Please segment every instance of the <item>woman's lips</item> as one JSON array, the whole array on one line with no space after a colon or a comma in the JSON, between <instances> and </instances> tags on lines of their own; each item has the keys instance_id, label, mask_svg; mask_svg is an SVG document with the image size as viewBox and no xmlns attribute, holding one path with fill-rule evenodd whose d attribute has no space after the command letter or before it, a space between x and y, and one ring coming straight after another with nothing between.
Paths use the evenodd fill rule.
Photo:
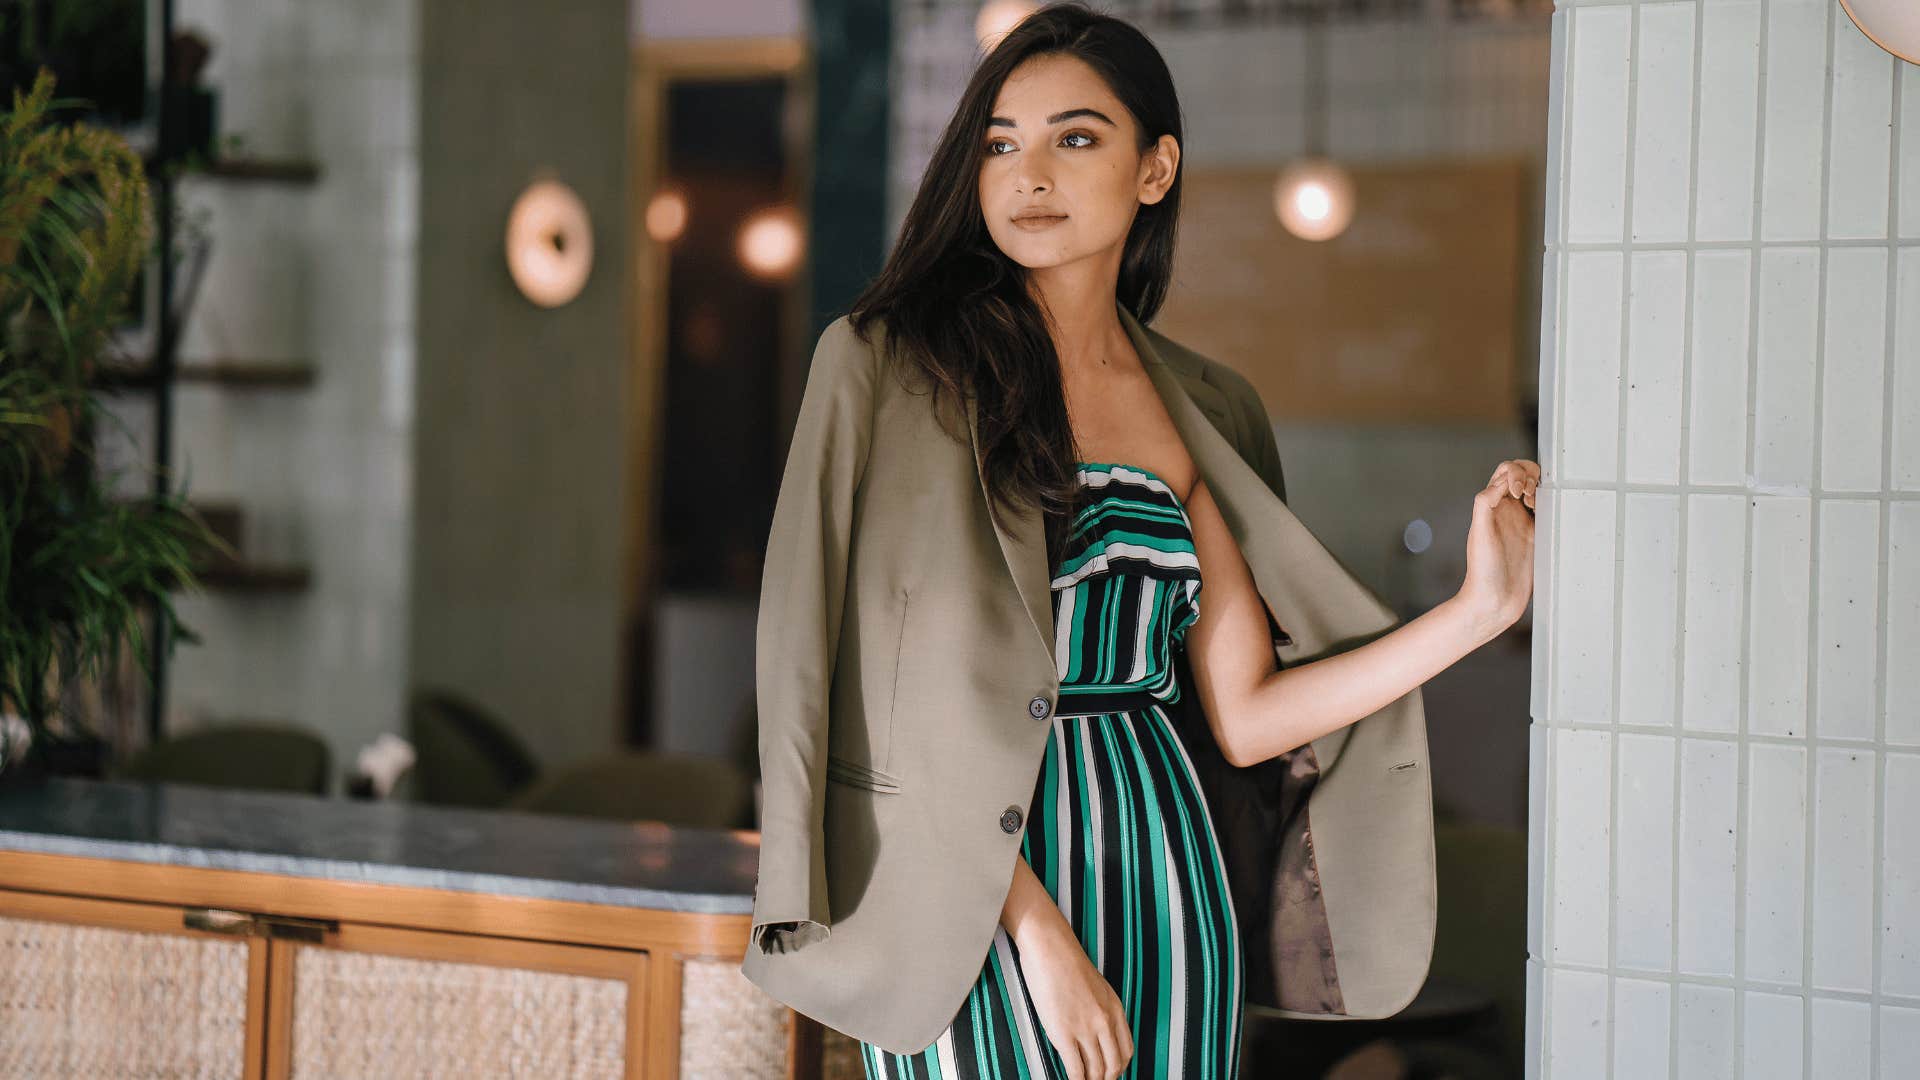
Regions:
<instances>
[{"instance_id":1,"label":"woman's lips","mask_svg":"<svg viewBox=\"0 0 1920 1080\"><path fill-rule=\"evenodd\" d=\"M1066 219L1066 215L1035 217L1015 218L1012 223L1017 227L1025 230L1034 231L1042 230L1061 223Z\"/></svg>"}]
</instances>

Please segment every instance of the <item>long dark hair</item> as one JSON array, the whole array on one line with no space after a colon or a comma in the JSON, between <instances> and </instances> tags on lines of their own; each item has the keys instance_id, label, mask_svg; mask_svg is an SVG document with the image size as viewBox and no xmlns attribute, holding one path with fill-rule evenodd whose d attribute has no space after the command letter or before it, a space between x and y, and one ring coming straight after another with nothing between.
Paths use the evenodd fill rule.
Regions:
<instances>
[{"instance_id":1,"label":"long dark hair","mask_svg":"<svg viewBox=\"0 0 1920 1080\"><path fill-rule=\"evenodd\" d=\"M870 321L883 318L889 357L930 377L937 415L943 401L960 405L975 399L990 512L1000 522L995 506L1040 505L1045 519L1050 565L1059 557L1062 522L1075 506L1074 449L1055 348L1042 310L1026 288L1027 269L1001 253L988 231L979 203L978 186L988 120L1002 84L1019 64L1035 55L1064 54L1079 58L1099 74L1135 120L1141 154L1166 133L1183 140L1181 115L1171 76L1160 53L1137 27L1075 1L1044 6L1021 21L977 65L933 153L886 264L852 304L848 319L864 341ZM1154 316L1165 297L1171 274L1181 183L1179 171L1162 200L1139 208L1126 242L1115 295L1143 324ZM965 441L964 414L960 414L954 438Z\"/></svg>"}]
</instances>

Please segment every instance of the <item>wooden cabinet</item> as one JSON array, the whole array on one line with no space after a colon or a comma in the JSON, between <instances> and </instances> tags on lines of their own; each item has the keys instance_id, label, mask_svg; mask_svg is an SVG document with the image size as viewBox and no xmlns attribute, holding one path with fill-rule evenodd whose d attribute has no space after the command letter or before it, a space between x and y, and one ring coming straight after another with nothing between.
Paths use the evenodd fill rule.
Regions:
<instances>
[{"instance_id":1,"label":"wooden cabinet","mask_svg":"<svg viewBox=\"0 0 1920 1080\"><path fill-rule=\"evenodd\" d=\"M0 1078L155 1076L206 1078L484 1077L792 1077L818 1074L820 1029L749 984L737 967L750 915L717 915L32 852L0 851Z\"/></svg>"}]
</instances>

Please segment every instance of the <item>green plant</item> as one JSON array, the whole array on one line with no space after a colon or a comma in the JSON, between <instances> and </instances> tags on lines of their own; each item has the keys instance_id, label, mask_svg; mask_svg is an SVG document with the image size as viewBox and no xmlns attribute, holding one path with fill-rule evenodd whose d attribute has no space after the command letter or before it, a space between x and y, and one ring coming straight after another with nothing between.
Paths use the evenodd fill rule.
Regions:
<instances>
[{"instance_id":1,"label":"green plant","mask_svg":"<svg viewBox=\"0 0 1920 1080\"><path fill-rule=\"evenodd\" d=\"M0 115L0 715L18 713L34 743L63 732L58 706L61 685L108 671L131 645L149 684L154 676L141 618L149 606L174 629L168 644L201 639L177 619L168 594L197 586L193 569L209 550L232 552L187 504L184 488L137 506L118 501L92 450L97 424L113 415L97 405L92 377L152 239L150 195L140 158L117 134L79 124L46 123L46 112L69 102L52 100L53 75L43 67L27 95L14 91L12 111ZM6 727L0 724L0 768L8 761Z\"/></svg>"}]
</instances>

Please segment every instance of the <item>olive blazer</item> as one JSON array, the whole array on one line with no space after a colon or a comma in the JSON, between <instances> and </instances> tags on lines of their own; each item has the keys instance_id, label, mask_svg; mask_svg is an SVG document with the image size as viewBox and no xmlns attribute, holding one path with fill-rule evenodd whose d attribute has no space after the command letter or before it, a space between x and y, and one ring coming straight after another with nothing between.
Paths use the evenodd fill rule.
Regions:
<instances>
[{"instance_id":1,"label":"olive blazer","mask_svg":"<svg viewBox=\"0 0 1920 1080\"><path fill-rule=\"evenodd\" d=\"M971 403L962 444L942 429L924 385L880 362L884 325L864 344L843 315L820 334L788 453L768 539L756 634L756 685L763 790L759 871L743 973L772 997L836 1030L899 1054L923 1050L950 1023L980 973L1007 896L1059 689L1044 537L1038 508L1007 514L1004 532L990 520ZM1224 763L1191 691L1178 715L1226 856L1246 963L1248 999L1312 1018L1375 1018L1395 1013L1413 997L1428 972L1436 913L1432 806L1423 705L1417 688L1375 713L1282 756L1241 770ZM1397 625L1397 618L1299 523L1284 503L1270 426L1252 387L1239 374L1148 329L1117 303L1131 341L1253 573L1281 667L1348 649Z\"/></svg>"}]
</instances>

